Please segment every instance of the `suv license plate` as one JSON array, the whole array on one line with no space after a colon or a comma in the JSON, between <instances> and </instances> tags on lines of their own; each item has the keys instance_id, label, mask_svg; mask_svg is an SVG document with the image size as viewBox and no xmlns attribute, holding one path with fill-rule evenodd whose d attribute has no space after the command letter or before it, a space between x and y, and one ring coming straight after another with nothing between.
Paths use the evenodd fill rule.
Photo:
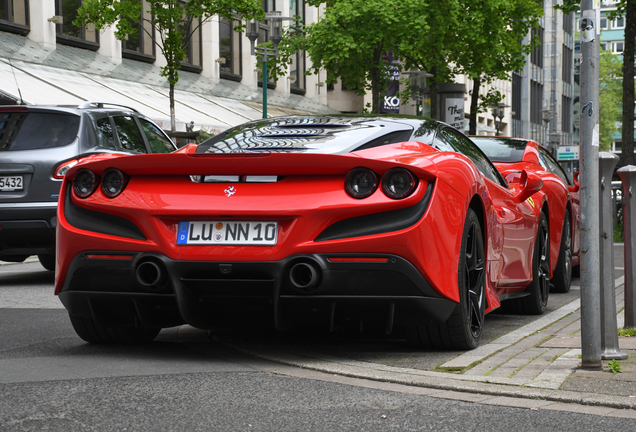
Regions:
<instances>
[{"instance_id":1,"label":"suv license plate","mask_svg":"<svg viewBox=\"0 0 636 432\"><path fill-rule=\"evenodd\" d=\"M0 191L8 191L23 190L23 176L0 176Z\"/></svg>"},{"instance_id":2,"label":"suv license plate","mask_svg":"<svg viewBox=\"0 0 636 432\"><path fill-rule=\"evenodd\" d=\"M177 244L183 245L276 245L277 241L278 223L270 221L185 221L179 223L177 239Z\"/></svg>"}]
</instances>

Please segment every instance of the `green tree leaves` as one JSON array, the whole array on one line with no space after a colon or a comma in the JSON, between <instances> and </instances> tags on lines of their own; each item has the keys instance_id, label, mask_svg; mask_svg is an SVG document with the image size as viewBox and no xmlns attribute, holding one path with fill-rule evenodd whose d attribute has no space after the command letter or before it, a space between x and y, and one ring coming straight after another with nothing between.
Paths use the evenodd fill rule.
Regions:
<instances>
[{"instance_id":1,"label":"green tree leaves","mask_svg":"<svg viewBox=\"0 0 636 432\"><path fill-rule=\"evenodd\" d=\"M161 68L162 74L168 80L170 87L171 129L175 131L174 100L174 86L178 81L178 71L186 54L185 50L193 34L198 31L201 25L216 15L230 19L237 17L265 19L260 0L148 0L147 20L154 27L156 38L155 43L166 59L166 65ZM115 36L122 41L128 35L135 35L142 16L142 4L140 0L85 0L80 7L74 24L81 27L91 23L98 31L115 24ZM241 25L234 29L242 30Z\"/></svg>"},{"instance_id":2,"label":"green tree leaves","mask_svg":"<svg viewBox=\"0 0 636 432\"><path fill-rule=\"evenodd\" d=\"M610 51L601 50L600 56L599 75L600 75L599 90L599 137L602 151L606 151L610 150L614 139L613 134L618 131L617 122L620 122L621 114L620 108L622 99L622 60Z\"/></svg>"},{"instance_id":3,"label":"green tree leaves","mask_svg":"<svg viewBox=\"0 0 636 432\"><path fill-rule=\"evenodd\" d=\"M394 57L402 62L404 71L414 68L433 74L428 80L429 86L435 88L436 83L452 81L454 74L466 74L471 78L487 83L495 79L508 79L511 71L520 69L532 47L520 43L532 27L537 25L542 9L538 0L328 0L324 14L319 21L284 39L280 46L282 54L277 61L275 76L283 75L289 59L286 53L299 49L307 50L312 62L309 74L326 69L329 83L339 80L348 88L357 88L360 94L371 91L373 96L372 112L377 112L379 105L379 95L388 82L388 65L382 60L382 53L392 50ZM320 0L310 0L307 4L318 5L325 2ZM493 93L487 99L492 100Z\"/></svg>"}]
</instances>

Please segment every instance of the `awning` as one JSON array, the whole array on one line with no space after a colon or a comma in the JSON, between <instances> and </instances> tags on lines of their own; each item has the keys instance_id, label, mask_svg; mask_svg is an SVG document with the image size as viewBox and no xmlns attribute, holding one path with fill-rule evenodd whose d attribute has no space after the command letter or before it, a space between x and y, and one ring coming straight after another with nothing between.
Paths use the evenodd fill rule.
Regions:
<instances>
[{"instance_id":1,"label":"awning","mask_svg":"<svg viewBox=\"0 0 636 432\"><path fill-rule=\"evenodd\" d=\"M75 106L87 101L105 102L124 105L133 108L152 119L165 129L170 129L169 88L162 86L130 81L83 72L58 68L40 64L0 59L0 96L33 105L68 105ZM214 134L244 122L262 118L262 105L252 101L245 101L189 91L175 90L175 113L177 121L177 131L186 131L186 125L193 125L194 130L204 129ZM268 111L269 116L296 114L312 114L312 112L277 106L269 104Z\"/></svg>"}]
</instances>

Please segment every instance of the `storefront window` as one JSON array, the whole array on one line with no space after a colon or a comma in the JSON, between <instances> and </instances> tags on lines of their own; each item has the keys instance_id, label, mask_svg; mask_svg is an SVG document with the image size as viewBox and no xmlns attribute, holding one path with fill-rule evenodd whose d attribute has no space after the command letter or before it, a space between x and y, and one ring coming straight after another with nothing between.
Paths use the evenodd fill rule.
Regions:
<instances>
[{"instance_id":1,"label":"storefront window","mask_svg":"<svg viewBox=\"0 0 636 432\"><path fill-rule=\"evenodd\" d=\"M225 62L220 64L220 73L222 78L239 81L241 80L242 71L241 56L242 47L240 34L233 31L233 26L239 24L221 17L219 25L220 56Z\"/></svg>"},{"instance_id":2,"label":"storefront window","mask_svg":"<svg viewBox=\"0 0 636 432\"><path fill-rule=\"evenodd\" d=\"M300 51L292 57L292 62L290 66L290 90L294 93L304 94L306 90L305 63L305 51ZM290 0L290 14L292 18L298 17L300 20L295 24L299 25L304 24L305 16L305 9L304 0Z\"/></svg>"},{"instance_id":3,"label":"storefront window","mask_svg":"<svg viewBox=\"0 0 636 432\"><path fill-rule=\"evenodd\" d=\"M63 17L63 24L56 24L57 42L80 47L95 50L99 49L99 44L98 33L91 24L86 27L79 27L72 23L77 17L77 9L82 5L82 0L56 0L56 14Z\"/></svg>"},{"instance_id":4,"label":"storefront window","mask_svg":"<svg viewBox=\"0 0 636 432\"><path fill-rule=\"evenodd\" d=\"M28 5L27 0L0 0L0 29L21 34L25 34L29 32L28 11Z\"/></svg>"},{"instance_id":5,"label":"storefront window","mask_svg":"<svg viewBox=\"0 0 636 432\"><path fill-rule=\"evenodd\" d=\"M184 19L181 24L181 29L183 37L189 39L185 48L185 57L181 64L183 70L200 73L202 69L202 46L201 19L184 17Z\"/></svg>"},{"instance_id":6,"label":"storefront window","mask_svg":"<svg viewBox=\"0 0 636 432\"><path fill-rule=\"evenodd\" d=\"M152 16L149 11L151 6L144 0L142 6L141 18L140 22L132 23L137 25L137 33L133 35L129 35L127 40L122 41L122 56L126 58L130 58L143 61L152 62L155 60L155 38L154 27L151 22Z\"/></svg>"}]
</instances>

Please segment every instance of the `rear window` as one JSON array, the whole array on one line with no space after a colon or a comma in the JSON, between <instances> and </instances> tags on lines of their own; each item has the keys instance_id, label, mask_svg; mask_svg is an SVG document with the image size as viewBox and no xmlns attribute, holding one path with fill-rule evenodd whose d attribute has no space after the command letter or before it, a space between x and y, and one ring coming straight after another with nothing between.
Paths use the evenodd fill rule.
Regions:
<instances>
[{"instance_id":1,"label":"rear window","mask_svg":"<svg viewBox=\"0 0 636 432\"><path fill-rule=\"evenodd\" d=\"M527 142L523 140L504 138L475 138L477 137L471 139L486 155L492 162L511 163L516 162L520 162L523 158Z\"/></svg>"},{"instance_id":2,"label":"rear window","mask_svg":"<svg viewBox=\"0 0 636 432\"><path fill-rule=\"evenodd\" d=\"M54 113L45 113L21 111L17 112L0 112L0 151L12 151L42 149L59 147L71 144L77 138L80 121L80 117L72 114Z\"/></svg>"},{"instance_id":3,"label":"rear window","mask_svg":"<svg viewBox=\"0 0 636 432\"><path fill-rule=\"evenodd\" d=\"M378 123L374 119L358 118L302 117L282 117L244 124L228 130L200 144L197 149L197 153L219 153L262 152L289 152L327 154L344 154L365 148L365 143L374 146L394 142L395 136L388 135L397 131L401 140L408 141L412 132L412 127L396 123Z\"/></svg>"}]
</instances>

